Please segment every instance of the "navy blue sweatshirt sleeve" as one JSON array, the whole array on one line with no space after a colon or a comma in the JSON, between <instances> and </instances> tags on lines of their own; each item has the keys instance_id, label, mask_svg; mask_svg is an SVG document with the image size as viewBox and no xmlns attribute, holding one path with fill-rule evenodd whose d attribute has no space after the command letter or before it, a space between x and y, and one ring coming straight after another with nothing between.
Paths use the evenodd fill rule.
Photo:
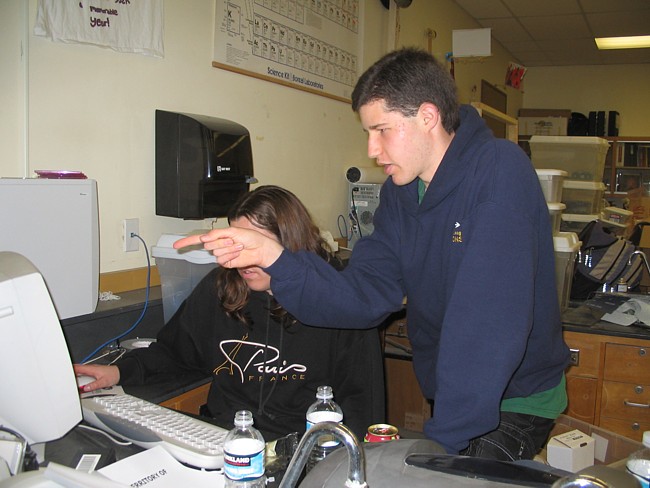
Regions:
<instances>
[{"instance_id":1,"label":"navy blue sweatshirt sleeve","mask_svg":"<svg viewBox=\"0 0 650 488\"><path fill-rule=\"evenodd\" d=\"M357 328L370 328L378 325L391 313L402 309L406 292L402 267L402 250L399 208L393 197L384 198L384 192L392 192L395 188L389 180L382 186L382 199L374 215L375 229L372 234L365 236L356 243L347 267L339 272L326 264L314 254L305 251L294 253L285 250L274 264L265 270L272 276L271 285L274 295L282 305L303 323L324 327ZM412 197L417 202L417 189Z\"/></svg>"},{"instance_id":2,"label":"navy blue sweatshirt sleeve","mask_svg":"<svg viewBox=\"0 0 650 488\"><path fill-rule=\"evenodd\" d=\"M402 306L404 293L402 289L396 260L390 262L381 270L361 264L360 253L352 254L351 265L346 270L339 272L312 253L302 251L294 253L285 250L274 264L264 270L272 276L271 284L274 295L283 307L303 323L316 326L346 328L369 328L379 325L389 313L399 310Z\"/></svg>"}]
</instances>

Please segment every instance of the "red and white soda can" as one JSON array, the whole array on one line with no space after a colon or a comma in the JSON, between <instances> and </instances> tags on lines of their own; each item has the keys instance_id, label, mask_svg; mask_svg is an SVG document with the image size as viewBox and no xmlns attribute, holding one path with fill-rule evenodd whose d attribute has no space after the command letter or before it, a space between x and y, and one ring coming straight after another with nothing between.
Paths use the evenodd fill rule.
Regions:
<instances>
[{"instance_id":1,"label":"red and white soda can","mask_svg":"<svg viewBox=\"0 0 650 488\"><path fill-rule=\"evenodd\" d=\"M364 442L384 442L399 439L399 436L397 427L387 424L375 424L370 426L364 438Z\"/></svg>"}]
</instances>

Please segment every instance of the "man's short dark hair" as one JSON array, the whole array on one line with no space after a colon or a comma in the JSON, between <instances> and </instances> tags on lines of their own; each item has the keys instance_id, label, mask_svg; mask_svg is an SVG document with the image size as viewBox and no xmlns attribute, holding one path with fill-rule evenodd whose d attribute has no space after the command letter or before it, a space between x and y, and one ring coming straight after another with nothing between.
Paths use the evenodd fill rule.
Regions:
<instances>
[{"instance_id":1,"label":"man's short dark hair","mask_svg":"<svg viewBox=\"0 0 650 488\"><path fill-rule=\"evenodd\" d=\"M352 93L352 109L357 113L362 106L375 101L382 100L389 111L397 111L407 117L415 116L422 103L429 102L437 106L442 118L443 126L447 132L452 133L458 126L460 121L458 100L455 82L447 70L431 55L425 51L414 48L404 48L387 54L365 71L359 79Z\"/></svg>"}]
</instances>

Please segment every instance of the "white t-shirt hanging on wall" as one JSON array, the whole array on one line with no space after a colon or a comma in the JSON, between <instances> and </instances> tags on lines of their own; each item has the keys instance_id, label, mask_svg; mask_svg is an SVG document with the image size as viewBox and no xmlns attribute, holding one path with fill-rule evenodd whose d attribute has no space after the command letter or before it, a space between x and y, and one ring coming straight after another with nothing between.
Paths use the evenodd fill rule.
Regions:
<instances>
[{"instance_id":1,"label":"white t-shirt hanging on wall","mask_svg":"<svg viewBox=\"0 0 650 488\"><path fill-rule=\"evenodd\" d=\"M163 36L163 0L91 0L39 0L34 32L35 35L45 37L58 42L92 44L110 48L117 51L143 54L158 57L164 57Z\"/></svg>"}]
</instances>

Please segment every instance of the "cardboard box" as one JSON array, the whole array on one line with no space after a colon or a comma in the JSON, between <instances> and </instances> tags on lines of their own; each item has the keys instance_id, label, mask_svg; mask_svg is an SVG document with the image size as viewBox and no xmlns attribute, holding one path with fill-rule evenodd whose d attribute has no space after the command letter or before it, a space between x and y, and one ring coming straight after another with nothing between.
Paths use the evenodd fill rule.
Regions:
<instances>
[{"instance_id":1,"label":"cardboard box","mask_svg":"<svg viewBox=\"0 0 650 488\"><path fill-rule=\"evenodd\" d=\"M541 135L558 136L567 136L568 122L571 116L571 110L567 109L547 109L521 108L518 114L519 130L519 134L523 136Z\"/></svg>"},{"instance_id":2,"label":"cardboard box","mask_svg":"<svg viewBox=\"0 0 650 488\"><path fill-rule=\"evenodd\" d=\"M571 117L571 109L553 109L531 108L520 108L518 114L519 117L562 117L568 119Z\"/></svg>"},{"instance_id":3,"label":"cardboard box","mask_svg":"<svg viewBox=\"0 0 650 488\"><path fill-rule=\"evenodd\" d=\"M577 429L593 438L595 442L594 459L594 465L601 465L616 466L622 464L624 465L628 455L644 447L642 443L580 420L562 414L558 418L554 427L550 435L551 437ZM541 462L547 462L547 447L535 458Z\"/></svg>"},{"instance_id":4,"label":"cardboard box","mask_svg":"<svg viewBox=\"0 0 650 488\"><path fill-rule=\"evenodd\" d=\"M638 247L643 249L645 248L646 249L650 248L650 225L643 225Z\"/></svg>"},{"instance_id":5,"label":"cardboard box","mask_svg":"<svg viewBox=\"0 0 650 488\"><path fill-rule=\"evenodd\" d=\"M541 135L552 136L567 136L568 119L561 117L519 117L518 122L519 134L523 136Z\"/></svg>"},{"instance_id":6,"label":"cardboard box","mask_svg":"<svg viewBox=\"0 0 650 488\"><path fill-rule=\"evenodd\" d=\"M595 442L593 438L577 429L552 437L547 444L547 460L550 465L556 468L575 473L594 464L595 446Z\"/></svg>"},{"instance_id":7,"label":"cardboard box","mask_svg":"<svg viewBox=\"0 0 650 488\"><path fill-rule=\"evenodd\" d=\"M634 198L629 198L629 208L633 213L633 217L635 222L641 221L645 221L650 220L650 197L638 197ZM641 245L638 247L650 247L648 246ZM646 242L650 243L650 239Z\"/></svg>"}]
</instances>

